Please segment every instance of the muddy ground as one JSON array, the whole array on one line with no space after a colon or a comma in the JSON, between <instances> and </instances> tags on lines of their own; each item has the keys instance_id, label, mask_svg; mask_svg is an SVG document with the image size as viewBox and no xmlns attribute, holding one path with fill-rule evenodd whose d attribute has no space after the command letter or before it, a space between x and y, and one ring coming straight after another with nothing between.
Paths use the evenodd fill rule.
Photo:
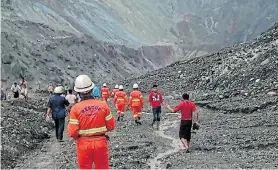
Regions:
<instances>
[{"instance_id":1,"label":"muddy ground","mask_svg":"<svg viewBox=\"0 0 278 170\"><path fill-rule=\"evenodd\" d=\"M278 168L278 154L277 150L278 140L278 116L277 103L270 104L263 108L255 111L243 113L238 111L222 111L220 106L224 104L217 105L214 101L214 107L209 107L213 103L204 102L199 107L200 113L200 119L201 129L192 134L192 141L190 153L184 153L180 142L178 138L179 114L167 114L165 108L163 112L163 119L160 131L154 130L149 126L152 120L152 115L146 111L143 115L143 126L135 126L132 120L130 111L127 112L125 121L117 123L117 127L115 131L109 133L110 139L109 145L110 149L110 166L114 169L133 169L164 168L162 169L197 168ZM2 155L1 162L2 168L54 169L73 169L77 167L74 141L65 135L65 143L60 143L56 142L53 131L49 131L52 126L51 122L46 122L44 118L45 108L33 102L26 104L14 103L12 109L8 109L10 103L2 103ZM18 121L13 127L8 126L11 116ZM35 120L28 118L33 114L39 115ZM167 102L173 105L179 101L169 100ZM237 107L238 104L230 102L231 107ZM13 150L7 151L8 147L17 149L17 152ZM44 104L45 98L36 103ZM24 120L32 121L33 123L26 124ZM15 144L16 137L21 145ZM25 119L19 115L23 113L29 113L24 115ZM28 145L24 142L25 140L30 143ZM36 132L33 130L40 126ZM32 104L37 107L31 108ZM28 138L27 132L31 133ZM14 117L16 113L19 117ZM272 99L276 101L277 97ZM7 110L15 110L12 112Z\"/></svg>"}]
</instances>

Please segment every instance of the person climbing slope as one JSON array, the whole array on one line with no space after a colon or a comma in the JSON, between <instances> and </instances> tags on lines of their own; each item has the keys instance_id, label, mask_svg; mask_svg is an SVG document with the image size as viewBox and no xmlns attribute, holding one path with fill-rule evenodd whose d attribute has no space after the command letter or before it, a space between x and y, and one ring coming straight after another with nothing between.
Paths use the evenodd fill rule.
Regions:
<instances>
[{"instance_id":1,"label":"person climbing slope","mask_svg":"<svg viewBox=\"0 0 278 170\"><path fill-rule=\"evenodd\" d=\"M193 118L195 127L197 126L198 128L198 112L196 106L193 102L189 100L189 95L186 93L182 95L183 101L181 102L173 109L168 105L166 107L169 111L174 112L182 111L181 112L181 120L179 134L180 139L182 142L185 148L185 151L189 152L189 146L191 137L191 133L192 119ZM191 116L194 115L194 117Z\"/></svg>"},{"instance_id":2,"label":"person climbing slope","mask_svg":"<svg viewBox=\"0 0 278 170\"><path fill-rule=\"evenodd\" d=\"M109 97L110 92L108 87L107 87L106 83L104 83L102 89L101 87L101 92L102 100L107 102L107 101Z\"/></svg>"},{"instance_id":3,"label":"person climbing slope","mask_svg":"<svg viewBox=\"0 0 278 170\"><path fill-rule=\"evenodd\" d=\"M134 84L133 86L133 90L130 94L129 104L131 109L133 113L133 118L135 122L137 125L141 125L141 124L140 120L142 115L142 111L144 100L142 93L138 90L138 84Z\"/></svg>"},{"instance_id":4,"label":"person climbing slope","mask_svg":"<svg viewBox=\"0 0 278 170\"><path fill-rule=\"evenodd\" d=\"M55 127L56 137L58 141L59 142L63 142L63 135L65 123L66 111L66 106L69 106L69 102L63 97L60 95L64 93L64 88L61 86L59 86L54 89L54 96L52 96L49 100L46 119L48 120L50 119L50 115L52 112L52 116L51 116L55 123Z\"/></svg>"},{"instance_id":5,"label":"person climbing slope","mask_svg":"<svg viewBox=\"0 0 278 170\"><path fill-rule=\"evenodd\" d=\"M126 92L123 91L123 86L121 85L119 86L119 90L115 95L114 100L114 104L116 107L116 111L117 109L118 116L117 120L120 121L120 120L123 121L123 120L125 109L128 104L128 98Z\"/></svg>"},{"instance_id":6,"label":"person climbing slope","mask_svg":"<svg viewBox=\"0 0 278 170\"><path fill-rule=\"evenodd\" d=\"M75 81L75 85L74 90L80 94L82 100L78 103L73 106L70 113L70 117L68 127L68 135L76 140L77 148L77 157L78 165L79 169L92 169L93 165L95 169L109 169L109 154L107 141L109 139L107 135L105 135L107 131L112 131L115 127L115 120L113 116L110 111L109 107L105 101L95 100L91 94L94 84L91 80L87 75L79 75Z\"/></svg>"},{"instance_id":7,"label":"person climbing slope","mask_svg":"<svg viewBox=\"0 0 278 170\"><path fill-rule=\"evenodd\" d=\"M157 86L158 85L153 85L153 88L150 94L149 95L148 99L149 101L149 106L150 104L149 108L152 108L153 116L153 121L151 125L152 127L157 121L157 130L159 130L160 121L161 117L161 106L163 102L163 98L161 93L158 91Z\"/></svg>"}]
</instances>

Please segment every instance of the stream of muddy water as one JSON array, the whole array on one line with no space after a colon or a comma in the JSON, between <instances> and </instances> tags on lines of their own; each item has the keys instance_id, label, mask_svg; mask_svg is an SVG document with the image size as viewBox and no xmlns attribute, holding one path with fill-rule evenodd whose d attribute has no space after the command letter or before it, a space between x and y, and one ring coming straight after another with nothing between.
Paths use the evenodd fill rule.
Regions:
<instances>
[{"instance_id":1,"label":"stream of muddy water","mask_svg":"<svg viewBox=\"0 0 278 170\"><path fill-rule=\"evenodd\" d=\"M163 152L159 153L155 157L150 159L148 163L151 169L163 169L166 167L162 167L162 162L159 160L162 158L177 152L183 149L183 146L179 139L177 139L169 135L166 135L165 132L169 129L178 126L178 123L181 121L171 121L165 120L161 126L159 131L155 131L155 133L159 136L164 138L167 139L171 140L171 148Z\"/></svg>"}]
</instances>

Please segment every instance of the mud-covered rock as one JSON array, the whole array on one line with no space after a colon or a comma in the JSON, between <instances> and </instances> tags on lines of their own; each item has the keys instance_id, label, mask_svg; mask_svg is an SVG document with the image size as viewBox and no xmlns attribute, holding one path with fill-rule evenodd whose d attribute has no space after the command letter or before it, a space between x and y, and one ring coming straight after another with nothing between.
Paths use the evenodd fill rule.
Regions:
<instances>
[{"instance_id":1,"label":"mud-covered rock","mask_svg":"<svg viewBox=\"0 0 278 170\"><path fill-rule=\"evenodd\" d=\"M34 100L30 100L26 103L23 99L19 99L14 101L1 101L1 141L2 145L1 150L1 168L13 168L15 165L15 161L21 156L39 147L44 140L49 138L49 133L53 126L52 122L45 122L45 114L46 108L42 108L42 103Z\"/></svg>"}]
</instances>

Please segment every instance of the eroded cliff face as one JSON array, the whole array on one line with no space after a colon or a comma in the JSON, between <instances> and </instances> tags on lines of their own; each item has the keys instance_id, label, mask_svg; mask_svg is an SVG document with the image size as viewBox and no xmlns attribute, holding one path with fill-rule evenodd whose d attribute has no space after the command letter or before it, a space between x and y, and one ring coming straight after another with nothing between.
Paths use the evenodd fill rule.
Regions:
<instances>
[{"instance_id":1,"label":"eroded cliff face","mask_svg":"<svg viewBox=\"0 0 278 170\"><path fill-rule=\"evenodd\" d=\"M254 37L267 28L277 19L277 1L249 0L244 1L224 0L210 0L206 1L198 0L144 0L140 1L134 0L109 0L83 1L27 0L23 1L17 0L2 0L1 8L2 62L2 82L9 84L13 81L18 79L20 74L27 76L29 80L35 84L51 80L60 82L69 81L78 74L85 73L91 75L97 82L122 79L128 76L136 76L152 70L163 67L180 59L191 58L212 52L223 46L247 40Z\"/></svg>"}]
</instances>

